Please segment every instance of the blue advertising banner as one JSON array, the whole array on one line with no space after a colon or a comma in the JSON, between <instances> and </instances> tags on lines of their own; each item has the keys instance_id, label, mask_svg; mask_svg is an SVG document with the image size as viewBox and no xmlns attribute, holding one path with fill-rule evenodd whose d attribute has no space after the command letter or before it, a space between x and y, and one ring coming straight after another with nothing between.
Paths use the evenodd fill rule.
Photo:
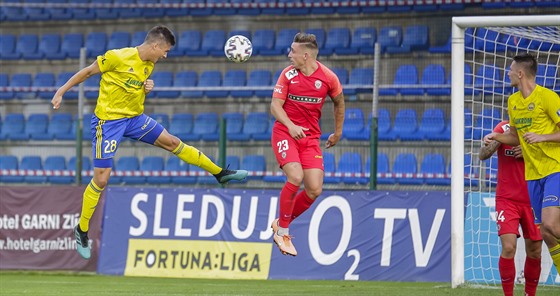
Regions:
<instances>
[{"instance_id":1,"label":"blue advertising banner","mask_svg":"<svg viewBox=\"0 0 560 296\"><path fill-rule=\"evenodd\" d=\"M207 278L280 279L382 280L393 281L450 281L450 195L446 192L350 191L325 191L309 210L295 220L290 226L290 233L298 253L297 257L283 256L272 242L271 222L277 217L279 192L274 190L139 188L116 187L107 189L105 205L102 238L98 269L98 273L140 276Z\"/></svg>"}]
</instances>

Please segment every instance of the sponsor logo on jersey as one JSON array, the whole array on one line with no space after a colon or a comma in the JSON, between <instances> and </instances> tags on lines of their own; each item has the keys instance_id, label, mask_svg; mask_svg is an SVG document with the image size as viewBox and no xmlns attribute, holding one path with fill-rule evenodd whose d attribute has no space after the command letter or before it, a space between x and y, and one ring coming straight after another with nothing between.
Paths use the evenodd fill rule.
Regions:
<instances>
[{"instance_id":1,"label":"sponsor logo on jersey","mask_svg":"<svg viewBox=\"0 0 560 296\"><path fill-rule=\"evenodd\" d=\"M543 203L546 202L556 203L558 201L558 197L553 195L549 195L551 196L547 196L543 199Z\"/></svg>"},{"instance_id":2,"label":"sponsor logo on jersey","mask_svg":"<svg viewBox=\"0 0 560 296\"><path fill-rule=\"evenodd\" d=\"M505 155L508 156L514 156L514 151L510 149L506 149L505 151Z\"/></svg>"},{"instance_id":3,"label":"sponsor logo on jersey","mask_svg":"<svg viewBox=\"0 0 560 296\"><path fill-rule=\"evenodd\" d=\"M509 131L510 127L509 123L507 124L502 125L502 129L504 133L505 132Z\"/></svg>"},{"instance_id":4,"label":"sponsor logo on jersey","mask_svg":"<svg viewBox=\"0 0 560 296\"><path fill-rule=\"evenodd\" d=\"M282 90L283 86L279 85L276 85L274 89L274 92L277 93L282 94Z\"/></svg>"},{"instance_id":5,"label":"sponsor logo on jersey","mask_svg":"<svg viewBox=\"0 0 560 296\"><path fill-rule=\"evenodd\" d=\"M311 97L297 96L289 94L288 97L289 99L300 102L313 103L317 104L322 102L322 98L315 98Z\"/></svg>"},{"instance_id":6,"label":"sponsor logo on jersey","mask_svg":"<svg viewBox=\"0 0 560 296\"><path fill-rule=\"evenodd\" d=\"M519 130L529 127L532 125L532 118L517 118L519 119L515 119L515 127Z\"/></svg>"},{"instance_id":7,"label":"sponsor logo on jersey","mask_svg":"<svg viewBox=\"0 0 560 296\"><path fill-rule=\"evenodd\" d=\"M295 68L285 73L286 78L289 80L290 80L296 76L298 75L298 73L296 69Z\"/></svg>"}]
</instances>

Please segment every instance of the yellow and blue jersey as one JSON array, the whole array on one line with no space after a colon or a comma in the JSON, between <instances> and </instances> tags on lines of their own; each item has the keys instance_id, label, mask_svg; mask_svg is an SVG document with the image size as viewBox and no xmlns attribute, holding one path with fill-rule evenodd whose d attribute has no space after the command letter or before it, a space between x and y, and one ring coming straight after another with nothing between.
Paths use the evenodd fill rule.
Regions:
<instances>
[{"instance_id":1,"label":"yellow and blue jersey","mask_svg":"<svg viewBox=\"0 0 560 296\"><path fill-rule=\"evenodd\" d=\"M97 62L102 73L101 78L99 94L95 111L95 115L100 119L107 120L136 117L144 112L145 91L143 83L150 75L154 67L154 63L150 61L144 61L140 59L137 48L136 47L125 48L112 50L107 51L104 55L97 57Z\"/></svg>"},{"instance_id":2,"label":"yellow and blue jersey","mask_svg":"<svg viewBox=\"0 0 560 296\"><path fill-rule=\"evenodd\" d=\"M558 94L544 87L537 85L533 92L527 98L523 98L520 92L516 92L509 97L508 104L508 111L510 119L510 125L514 126L517 130L522 148L525 162L525 176L526 180L534 180L541 179L555 172L560 172L560 143L548 142L529 144L523 140L523 135L528 132L532 132L538 134L551 134L560 131L558 124L560 121L560 98Z\"/></svg>"}]
</instances>

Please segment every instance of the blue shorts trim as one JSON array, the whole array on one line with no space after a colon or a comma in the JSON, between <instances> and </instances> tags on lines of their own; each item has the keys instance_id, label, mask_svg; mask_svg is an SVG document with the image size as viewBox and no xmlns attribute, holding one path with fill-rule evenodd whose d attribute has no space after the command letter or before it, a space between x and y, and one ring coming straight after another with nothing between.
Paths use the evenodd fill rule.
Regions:
<instances>
[{"instance_id":1,"label":"blue shorts trim","mask_svg":"<svg viewBox=\"0 0 560 296\"><path fill-rule=\"evenodd\" d=\"M560 172L557 172L540 179L536 180L531 180L527 181L531 203L531 204L535 218L535 223L539 224L542 223L542 209L549 207L560 207Z\"/></svg>"}]
</instances>

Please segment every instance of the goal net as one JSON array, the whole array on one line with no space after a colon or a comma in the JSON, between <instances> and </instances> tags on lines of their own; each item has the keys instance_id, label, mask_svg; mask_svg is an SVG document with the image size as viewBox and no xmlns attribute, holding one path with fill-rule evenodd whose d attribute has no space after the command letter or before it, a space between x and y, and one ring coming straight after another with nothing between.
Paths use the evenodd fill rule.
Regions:
<instances>
[{"instance_id":1,"label":"goal net","mask_svg":"<svg viewBox=\"0 0 560 296\"><path fill-rule=\"evenodd\" d=\"M516 90L512 88L507 74L513 56L527 52L535 56L539 62L536 83L560 93L560 19L532 24L540 16L529 17L454 18L454 23L460 27L460 33L464 33L462 41L454 34L453 61L453 72L452 117L459 117L461 111L465 118L457 120L452 131L463 135L452 138L452 166L459 168L452 171L452 175L460 174L463 178L457 178L452 185L452 194L455 201L454 214L464 210L463 229L463 251L461 256L461 247L453 247L453 282L454 286L463 282L486 284L501 284L498 265L501 248L496 226L495 197L497 170L497 159L496 155L485 161L480 161L478 157L479 148L483 145L482 139L501 121L508 119L507 108L507 98ZM541 284L560 285L560 279L553 265L547 247L543 242ZM525 258L524 241L522 237L518 239L516 261L517 283L524 282L523 270ZM464 87L455 85L459 72L463 79ZM461 282L458 266L463 259L463 278ZM464 48L459 49L459 43L464 40ZM458 231L457 221L454 217L455 226L454 230ZM464 133L460 133L457 126L461 126ZM457 147L462 147L462 152L455 151ZM506 24L517 24L510 27ZM462 72L456 71L462 67Z\"/></svg>"}]
</instances>

